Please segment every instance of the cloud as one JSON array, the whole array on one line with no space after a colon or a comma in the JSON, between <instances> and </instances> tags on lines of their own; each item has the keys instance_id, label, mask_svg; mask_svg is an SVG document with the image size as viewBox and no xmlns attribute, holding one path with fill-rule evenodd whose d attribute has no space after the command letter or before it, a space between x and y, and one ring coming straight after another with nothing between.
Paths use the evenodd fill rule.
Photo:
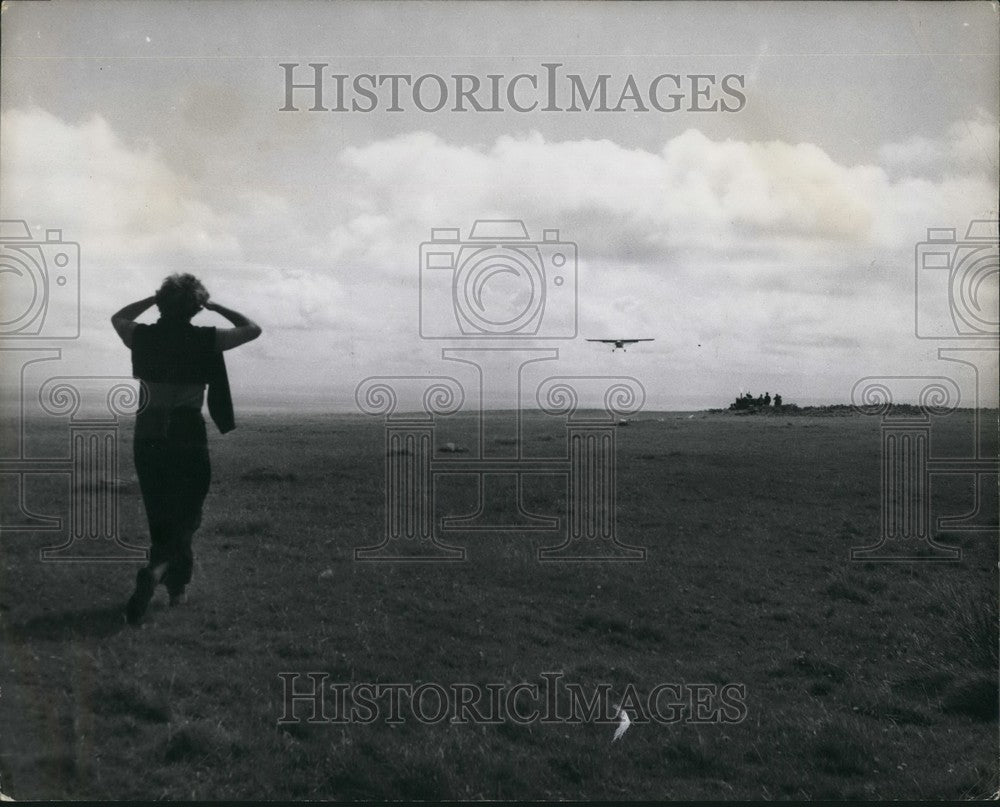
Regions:
<instances>
[{"instance_id":1,"label":"cloud","mask_svg":"<svg viewBox=\"0 0 1000 807\"><path fill-rule=\"evenodd\" d=\"M930 227L958 227L996 207L996 171L987 158L998 129L984 117L954 124L942 140L916 139L883 147L878 165L844 165L816 144L711 139L692 128L651 150L627 148L609 139L550 141L535 132L464 146L420 130L343 149L317 164L313 178L293 192L234 181L231 187L205 186L171 163L153 143L127 143L98 115L72 124L38 108L6 110L0 120L4 218L24 218L36 228L57 227L82 245L84 311L98 327L122 303L148 294L169 271L195 271L217 299L260 318L268 338L245 348L255 382L351 385L348 376L395 369L427 372L440 353L416 339L420 244L438 227L468 228L479 218L522 218L534 239L550 228L579 245L579 318L583 336L656 335L657 341L632 361L664 361L694 383L726 373L785 372L808 378L839 398L825 372L838 363L849 376L858 362L877 354L904 370L918 355L907 339L912 327L913 248ZM585 371L593 356L575 348L565 351ZM652 393L669 395L666 379ZM108 350L121 351L109 333Z\"/></svg>"},{"instance_id":2,"label":"cloud","mask_svg":"<svg viewBox=\"0 0 1000 807\"><path fill-rule=\"evenodd\" d=\"M462 227L464 236L476 217L522 218L537 239L542 228L556 228L580 245L580 320L588 334L653 333L674 342L722 340L730 354L754 365L779 349L807 366L815 362L818 348L840 351L845 365L852 361L851 351L898 350L897 362L916 352L905 341L912 328L914 246L931 226L958 226L987 212L997 193L995 176L972 159L972 142L991 136L980 120L953 125L948 140L933 145L942 157L957 147L959 155L951 170L939 176L906 175L894 178L889 166L840 164L816 144L712 140L693 128L666 142L658 152L625 148L609 140L548 142L539 134L500 137L492 145L475 148L454 145L428 133L413 133L343 151L341 159L356 214L333 231L337 252L388 276L413 277L416 246L437 226Z\"/></svg>"},{"instance_id":3,"label":"cloud","mask_svg":"<svg viewBox=\"0 0 1000 807\"><path fill-rule=\"evenodd\" d=\"M3 114L0 167L3 177L3 217L25 219L38 235L51 226L63 229L64 236L81 243L83 308L101 319L132 296L147 296L170 271L192 271L203 277L210 291L220 300L252 310L263 293L268 314L295 328L323 328L342 322L343 291L335 274L321 269L328 255L296 225L296 210L284 199L252 188L238 189L225 208L206 200L202 187L168 164L154 146L125 144L100 115L72 125L39 108L9 110Z\"/></svg>"},{"instance_id":4,"label":"cloud","mask_svg":"<svg viewBox=\"0 0 1000 807\"><path fill-rule=\"evenodd\" d=\"M429 133L414 133L345 150L341 155L356 212L334 230L335 249L343 256L374 261L405 258L387 248L387 241L426 238L431 227L472 225L471 218L491 216L522 218L541 227L561 227L567 236L578 238L590 256L652 263L686 252L717 256L751 252L771 258L807 258L899 248L935 222L981 215L984 200L991 199L996 181L980 165L960 156L955 171L940 179L910 176L894 180L881 165L840 165L817 145L771 142L714 141L692 128L664 144L658 153L626 148L608 140L549 142L536 132L523 137L502 136L489 148L456 147ZM971 145L990 135L980 122L954 125L952 133L967 133L961 154L978 154ZM942 154L951 146L935 144Z\"/></svg>"},{"instance_id":5,"label":"cloud","mask_svg":"<svg viewBox=\"0 0 1000 807\"><path fill-rule=\"evenodd\" d=\"M128 147L97 114L74 126L39 108L9 110L3 114L0 165L3 174L5 215L58 221L65 230L87 233L87 248L108 257L121 252L131 258L164 260L232 254L236 247L216 212L198 198L197 189L163 163L153 147Z\"/></svg>"},{"instance_id":6,"label":"cloud","mask_svg":"<svg viewBox=\"0 0 1000 807\"><path fill-rule=\"evenodd\" d=\"M916 135L902 142L885 144L879 151L880 161L895 176L938 176L945 173L975 174L988 176L997 174L997 159L1000 146L997 123L989 117L984 110L980 110L976 118L953 123L948 128L945 139L934 139Z\"/></svg>"}]
</instances>

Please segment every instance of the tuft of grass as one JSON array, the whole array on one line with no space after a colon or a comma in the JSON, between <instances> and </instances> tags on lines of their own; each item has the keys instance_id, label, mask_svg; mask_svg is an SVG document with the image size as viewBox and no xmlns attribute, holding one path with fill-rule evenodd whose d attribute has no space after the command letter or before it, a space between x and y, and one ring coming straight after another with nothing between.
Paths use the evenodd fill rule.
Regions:
<instances>
[{"instance_id":1,"label":"tuft of grass","mask_svg":"<svg viewBox=\"0 0 1000 807\"><path fill-rule=\"evenodd\" d=\"M843 683L848 677L846 669L837 664L804 652L797 655L787 663L771 670L770 675L774 677L781 677L793 675L799 675L811 678L824 679L832 683Z\"/></svg>"},{"instance_id":2,"label":"tuft of grass","mask_svg":"<svg viewBox=\"0 0 1000 807\"><path fill-rule=\"evenodd\" d=\"M893 686L894 691L904 696L931 699L939 697L955 679L955 673L948 670L936 669L909 676Z\"/></svg>"},{"instance_id":3,"label":"tuft of grass","mask_svg":"<svg viewBox=\"0 0 1000 807\"><path fill-rule=\"evenodd\" d=\"M171 717L169 704L163 695L153 691L147 686L134 681L112 681L100 685L96 690L93 697L93 708L96 713L107 715L123 715L132 716L141 720L156 723L167 723Z\"/></svg>"},{"instance_id":4,"label":"tuft of grass","mask_svg":"<svg viewBox=\"0 0 1000 807\"><path fill-rule=\"evenodd\" d=\"M719 761L715 754L703 747L700 743L689 738L681 737L675 737L665 744L662 751L662 759L664 763L666 772L670 775L683 778L705 777L717 772Z\"/></svg>"},{"instance_id":5,"label":"tuft of grass","mask_svg":"<svg viewBox=\"0 0 1000 807\"><path fill-rule=\"evenodd\" d=\"M828 679L824 679L812 683L809 688L809 693L817 697L823 697L829 694L834 690L834 683Z\"/></svg>"},{"instance_id":6,"label":"tuft of grass","mask_svg":"<svg viewBox=\"0 0 1000 807\"><path fill-rule=\"evenodd\" d=\"M835 574L825 588L824 592L833 599L843 600L859 604L870 604L870 598L859 583L860 582L845 569Z\"/></svg>"},{"instance_id":7,"label":"tuft of grass","mask_svg":"<svg viewBox=\"0 0 1000 807\"><path fill-rule=\"evenodd\" d=\"M930 725L934 722L930 716L922 710L908 706L897 699L891 698L876 700L860 704L857 708L859 714L881 720L886 720L894 724L924 726Z\"/></svg>"},{"instance_id":8,"label":"tuft of grass","mask_svg":"<svg viewBox=\"0 0 1000 807\"><path fill-rule=\"evenodd\" d=\"M264 534L269 530L270 525L267 520L253 519L229 518L231 519L224 519L216 523L215 528L216 533L226 537L245 537Z\"/></svg>"},{"instance_id":9,"label":"tuft of grass","mask_svg":"<svg viewBox=\"0 0 1000 807\"><path fill-rule=\"evenodd\" d=\"M958 682L942 699L942 710L947 714L959 714L981 721L997 721L1000 710L1000 694L995 676L977 675Z\"/></svg>"},{"instance_id":10,"label":"tuft of grass","mask_svg":"<svg viewBox=\"0 0 1000 807\"><path fill-rule=\"evenodd\" d=\"M396 775L393 790L401 800L437 801L448 800L452 798L446 774L443 770L440 762L424 759L419 759L403 766L403 771Z\"/></svg>"},{"instance_id":11,"label":"tuft of grass","mask_svg":"<svg viewBox=\"0 0 1000 807\"><path fill-rule=\"evenodd\" d=\"M222 725L205 720L184 723L170 733L164 745L164 758L167 763L174 763L191 761L200 762L223 762L233 757L242 755L245 747L237 735L225 729Z\"/></svg>"},{"instance_id":12,"label":"tuft of grass","mask_svg":"<svg viewBox=\"0 0 1000 807\"><path fill-rule=\"evenodd\" d=\"M831 721L823 724L806 744L805 755L813 759L823 771L843 778L863 775L872 755L861 733L847 721Z\"/></svg>"},{"instance_id":13,"label":"tuft of grass","mask_svg":"<svg viewBox=\"0 0 1000 807\"><path fill-rule=\"evenodd\" d=\"M951 622L954 632L967 651L969 660L975 666L995 672L1000 666L1000 614L996 589L988 590L984 587L979 591L952 591L947 603L947 615Z\"/></svg>"},{"instance_id":14,"label":"tuft of grass","mask_svg":"<svg viewBox=\"0 0 1000 807\"><path fill-rule=\"evenodd\" d=\"M261 482L292 482L297 481L297 475L293 472L281 472L273 469L262 467L256 467L240 475L240 479L244 481Z\"/></svg>"}]
</instances>

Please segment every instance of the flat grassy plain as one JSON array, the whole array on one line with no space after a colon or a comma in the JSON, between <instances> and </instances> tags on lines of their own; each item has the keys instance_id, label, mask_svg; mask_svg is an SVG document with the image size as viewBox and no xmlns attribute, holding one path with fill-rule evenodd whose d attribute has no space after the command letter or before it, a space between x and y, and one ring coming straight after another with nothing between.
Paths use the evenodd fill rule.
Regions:
<instances>
[{"instance_id":1,"label":"flat grassy plain","mask_svg":"<svg viewBox=\"0 0 1000 807\"><path fill-rule=\"evenodd\" d=\"M358 563L353 549L379 543L383 519L384 431L380 421L356 416L245 415L231 435L212 433L213 483L196 543L197 563L188 605L168 610L161 588L139 630L126 627L120 615L139 564L43 563L38 550L62 542L58 533L4 531L0 545L0 789L16 798L384 799L960 799L989 797L998 785L997 533L945 533L941 542L962 547L962 561L944 564L851 562L849 549L874 543L879 533L880 437L877 417L643 413L618 435L618 527L621 540L648 548L644 563L539 563L537 548L561 543L558 536L534 532L458 533L446 540L467 550L466 562L446 564ZM331 682L539 683L542 672L563 672L566 681L648 691L661 682L745 684L747 717L737 724L638 723L613 745L611 723L398 724L278 725L284 704L280 672L328 672ZM146 526L131 459L130 423L121 436L120 532L127 541L146 545ZM963 456L971 449L971 413L938 418L933 433L934 456ZM525 453L559 455L566 439L559 420L526 415ZM971 508L969 479L954 476L933 486L933 515L961 514ZM67 482L38 477L26 492L32 510L67 517ZM540 480L525 492L530 510L564 516L566 491L553 480ZM454 480L440 489L438 516L467 512L476 502L471 486ZM473 446L475 422L467 415L442 421L436 441ZM995 477L987 483L987 520L996 525ZM65 444L65 428L50 427L52 445Z\"/></svg>"}]
</instances>

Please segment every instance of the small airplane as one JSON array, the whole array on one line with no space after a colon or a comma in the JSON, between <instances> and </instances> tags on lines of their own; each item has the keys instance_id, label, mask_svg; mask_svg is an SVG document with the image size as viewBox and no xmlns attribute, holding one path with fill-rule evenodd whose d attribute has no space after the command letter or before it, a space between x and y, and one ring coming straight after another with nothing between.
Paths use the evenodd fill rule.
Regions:
<instances>
[{"instance_id":1,"label":"small airplane","mask_svg":"<svg viewBox=\"0 0 1000 807\"><path fill-rule=\"evenodd\" d=\"M585 341L604 343L613 345L612 351L614 352L616 349L621 348L627 352L626 345L640 342L651 341L655 340L651 338L640 338L638 339L588 339Z\"/></svg>"}]
</instances>

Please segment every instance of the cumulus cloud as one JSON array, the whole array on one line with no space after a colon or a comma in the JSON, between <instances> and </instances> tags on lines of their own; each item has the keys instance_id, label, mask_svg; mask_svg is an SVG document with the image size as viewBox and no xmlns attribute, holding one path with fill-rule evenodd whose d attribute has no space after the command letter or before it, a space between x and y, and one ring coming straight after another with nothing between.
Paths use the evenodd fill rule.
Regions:
<instances>
[{"instance_id":1,"label":"cumulus cloud","mask_svg":"<svg viewBox=\"0 0 1000 807\"><path fill-rule=\"evenodd\" d=\"M58 227L83 245L84 307L100 320L127 300L148 294L168 271L200 272L218 300L259 313L269 338L246 348L260 379L302 381L322 369L331 384L351 385L337 374L405 368L430 372L436 349L416 342L419 245L438 227L460 227L464 236L476 218L522 218L534 238L551 227L579 245L579 317L584 335L655 335L658 340L643 353L654 376L666 361L674 372L702 380L732 373L816 375L838 366L849 376L860 357L891 351L897 364L911 363L913 247L931 226L959 227L996 206L996 166L988 158L998 127L984 118L954 124L942 141L917 138L883 147L878 165L844 165L816 144L711 139L691 128L652 151L626 147L609 139L552 141L535 132L475 145L454 143L421 131L342 148L295 195L237 183L225 194L203 187L149 143L126 143L99 115L72 124L38 108L7 110L2 117L3 216L28 219L35 228ZM565 355L585 370L593 357L576 344ZM845 380L827 381L826 394L838 399L834 387Z\"/></svg>"},{"instance_id":2,"label":"cumulus cloud","mask_svg":"<svg viewBox=\"0 0 1000 807\"><path fill-rule=\"evenodd\" d=\"M521 217L541 227L559 227L593 258L668 264L683 254L792 260L834 259L845 264L853 257L911 247L929 225L981 216L995 193L995 176L973 161L959 158L954 171L943 177L912 175L895 178L881 165L841 165L816 145L773 142L712 141L693 128L667 142L658 153L626 148L606 139L548 143L538 132L519 138L504 135L484 150L452 145L429 133L413 133L345 150L340 157L350 184L353 210L331 233L331 246L339 257L408 270L413 258L412 245L427 237L431 227L471 225L472 217ZM981 140L990 132L975 122L953 126L952 133L975 131ZM945 154L951 145L934 142L933 148ZM963 146L972 155L971 138Z\"/></svg>"},{"instance_id":3,"label":"cumulus cloud","mask_svg":"<svg viewBox=\"0 0 1000 807\"><path fill-rule=\"evenodd\" d=\"M153 147L127 147L99 114L74 126L39 108L25 110L14 109L4 113L0 168L4 176L4 214L45 215L68 230L87 233L87 247L107 257L121 251L131 258L166 260L167 256L190 257L232 253L236 247L217 214L198 198L196 189L179 174L163 163Z\"/></svg>"},{"instance_id":4,"label":"cumulus cloud","mask_svg":"<svg viewBox=\"0 0 1000 807\"><path fill-rule=\"evenodd\" d=\"M296 210L284 199L248 187L233 194L227 208L211 204L196 183L168 164L153 146L125 144L98 114L76 124L67 123L42 109L11 110L3 114L0 167L3 177L3 217L25 219L38 236L54 226L81 245L81 282L85 312L101 318L122 304L127 296L149 295L166 273L187 270L203 276L208 288L220 300L252 309L263 294L269 312L294 328L319 328L343 321L343 291L334 273L322 270L328 255L296 225Z\"/></svg>"},{"instance_id":5,"label":"cumulus cloud","mask_svg":"<svg viewBox=\"0 0 1000 807\"><path fill-rule=\"evenodd\" d=\"M931 226L957 226L987 214L997 195L995 175L973 160L960 158L946 174L893 176L892 165L843 165L817 145L710 139L693 128L666 142L658 152L628 149L609 140L549 142L536 132L523 137L502 136L488 147L457 146L428 133L413 133L344 151L341 158L357 212L333 230L337 253L390 275L413 276L416 244L428 237L431 227L461 226L465 235L475 217L523 218L537 238L542 228L557 227L580 246L580 319L588 334L653 333L674 344L723 344L727 365L766 366L776 354L796 358L796 365L827 369L836 350L847 367L854 357L890 350L898 362L911 361L915 351L906 343L913 317L913 249ZM963 132L986 138L991 132L974 122L953 125L947 140L933 145L944 156ZM691 354L692 372L703 358Z\"/></svg>"},{"instance_id":6,"label":"cumulus cloud","mask_svg":"<svg viewBox=\"0 0 1000 807\"><path fill-rule=\"evenodd\" d=\"M945 139L934 139L916 135L902 142L885 144L880 150L880 160L888 170L897 175L925 176L949 173L978 174L988 176L997 174L997 162L1000 145L997 123L981 110L976 118L950 124Z\"/></svg>"}]
</instances>

